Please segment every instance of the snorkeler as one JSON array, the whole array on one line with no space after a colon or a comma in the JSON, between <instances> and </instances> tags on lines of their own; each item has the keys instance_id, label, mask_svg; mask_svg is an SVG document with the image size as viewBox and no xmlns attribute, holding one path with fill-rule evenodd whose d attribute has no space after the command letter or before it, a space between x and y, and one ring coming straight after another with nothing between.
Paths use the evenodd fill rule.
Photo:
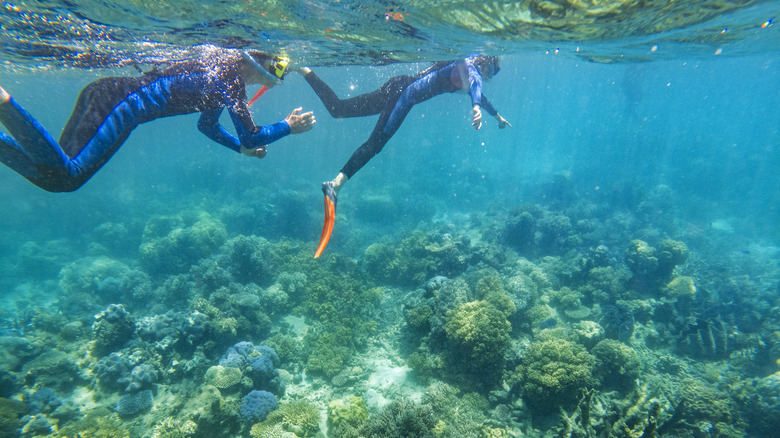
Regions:
<instances>
[{"instance_id":1,"label":"snorkeler","mask_svg":"<svg viewBox=\"0 0 780 438\"><path fill-rule=\"evenodd\" d=\"M405 75L393 77L377 90L347 99L339 99L329 86L306 67L296 69L307 81L333 117L340 118L361 117L379 114L379 119L368 140L357 149L335 178L322 184L325 208L325 218L322 235L314 258L319 257L327 245L333 229L337 196L343 185L374 156L379 153L397 130L413 106L441 94L462 91L470 94L472 106L472 125L479 130L482 124L482 108L497 119L499 128L512 127L494 108L482 93L482 83L491 79L499 70L499 59L493 56L473 56L462 60L438 62L415 76Z\"/></svg>"},{"instance_id":2,"label":"snorkeler","mask_svg":"<svg viewBox=\"0 0 780 438\"><path fill-rule=\"evenodd\" d=\"M58 142L4 90L0 87L0 120L12 136L0 132L0 161L42 189L52 192L65 192L77 190L108 161L138 125L158 118L200 112L197 128L215 142L248 156L262 158L266 155L268 144L288 135L309 131L316 122L312 112L301 113L301 108L296 108L283 120L272 125L258 126L253 121L246 98L246 85L258 83L268 88L281 84L286 74L287 60L254 50L213 49L194 59L178 62L160 71L156 69L139 77L108 77L90 83L82 90ZM229 133L219 122L219 117L226 108L235 128L237 137Z\"/></svg>"}]
</instances>

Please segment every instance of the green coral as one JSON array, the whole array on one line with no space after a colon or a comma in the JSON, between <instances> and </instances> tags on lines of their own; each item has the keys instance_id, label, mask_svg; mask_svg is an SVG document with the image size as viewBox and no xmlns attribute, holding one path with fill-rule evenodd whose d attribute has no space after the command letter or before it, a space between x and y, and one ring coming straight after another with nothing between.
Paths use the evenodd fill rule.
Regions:
<instances>
[{"instance_id":1,"label":"green coral","mask_svg":"<svg viewBox=\"0 0 780 438\"><path fill-rule=\"evenodd\" d=\"M656 250L646 242L638 239L636 239L631 241L626 253L626 260L633 273L642 277L649 276L655 273L658 268L658 259L656 256Z\"/></svg>"},{"instance_id":2,"label":"green coral","mask_svg":"<svg viewBox=\"0 0 780 438\"><path fill-rule=\"evenodd\" d=\"M225 389L235 385L241 381L243 374L240 369L232 367L225 367L220 365L209 367L204 376L205 382L221 389Z\"/></svg>"},{"instance_id":3,"label":"green coral","mask_svg":"<svg viewBox=\"0 0 780 438\"><path fill-rule=\"evenodd\" d=\"M508 318L517 310L516 306L506 293L503 284L499 278L495 276L487 276L479 279L476 284L475 290L477 298L485 301L491 304Z\"/></svg>"},{"instance_id":4,"label":"green coral","mask_svg":"<svg viewBox=\"0 0 780 438\"><path fill-rule=\"evenodd\" d=\"M340 336L336 333L326 332L317 337L307 361L307 371L312 374L325 376L330 379L338 373L346 363L351 353L350 349L345 342L344 336ZM347 329L342 329L342 334Z\"/></svg>"},{"instance_id":5,"label":"green coral","mask_svg":"<svg viewBox=\"0 0 780 438\"><path fill-rule=\"evenodd\" d=\"M531 321L534 327L536 327L543 322L556 317L556 311L547 304L540 304L530 308L527 314Z\"/></svg>"},{"instance_id":6,"label":"green coral","mask_svg":"<svg viewBox=\"0 0 780 438\"><path fill-rule=\"evenodd\" d=\"M5 398L0 398L0 436L7 437L17 436L19 427L21 426L20 421L21 417L27 412L27 406L22 402Z\"/></svg>"},{"instance_id":7,"label":"green coral","mask_svg":"<svg viewBox=\"0 0 780 438\"><path fill-rule=\"evenodd\" d=\"M605 267L594 267L588 272L587 283L578 289L586 296L590 296L594 302L610 303L619 298L628 298L628 284L632 274L624 267L617 267L607 266Z\"/></svg>"},{"instance_id":8,"label":"green coral","mask_svg":"<svg viewBox=\"0 0 780 438\"><path fill-rule=\"evenodd\" d=\"M417 351L411 354L410 354L406 361L406 365L413 371L412 375L420 385L427 385L431 380L434 374L435 367L434 362L430 355L424 352Z\"/></svg>"},{"instance_id":9,"label":"green coral","mask_svg":"<svg viewBox=\"0 0 780 438\"><path fill-rule=\"evenodd\" d=\"M372 416L369 420L362 435L368 438L435 438L434 429L436 422L431 405L419 404L398 398L386 406L377 414Z\"/></svg>"},{"instance_id":10,"label":"green coral","mask_svg":"<svg viewBox=\"0 0 780 438\"><path fill-rule=\"evenodd\" d=\"M128 302L137 294L142 294L152 288L148 275L123 263L104 256L81 258L63 267L59 276L59 286L62 291L60 295L60 308L66 308L75 311L94 314L98 312L99 308L111 303Z\"/></svg>"},{"instance_id":11,"label":"green coral","mask_svg":"<svg viewBox=\"0 0 780 438\"><path fill-rule=\"evenodd\" d=\"M592 374L595 362L595 358L587 352L583 346L563 339L548 339L531 343L525 353L522 365L522 389L525 396L532 406L543 411L552 409L556 406L574 403L580 391L593 386L595 382Z\"/></svg>"},{"instance_id":12,"label":"green coral","mask_svg":"<svg viewBox=\"0 0 780 438\"><path fill-rule=\"evenodd\" d=\"M321 418L321 413L319 408L312 403L306 400L297 400L288 403L284 403L279 407L278 412L281 417L281 421L285 429L292 431L299 436L312 436L319 431L319 425Z\"/></svg>"},{"instance_id":13,"label":"green coral","mask_svg":"<svg viewBox=\"0 0 780 438\"><path fill-rule=\"evenodd\" d=\"M250 431L250 435L254 438L279 438L285 435L285 431L291 432L292 435L298 437L314 437L319 431L319 423L321 419L321 413L319 408L312 403L306 400L297 400L281 404L277 410L272 411L264 421L254 424Z\"/></svg>"},{"instance_id":14,"label":"green coral","mask_svg":"<svg viewBox=\"0 0 780 438\"><path fill-rule=\"evenodd\" d=\"M668 239L663 241L658 251L658 270L661 277L666 278L670 277L675 267L686 262L690 253L685 243L678 241Z\"/></svg>"},{"instance_id":15,"label":"green coral","mask_svg":"<svg viewBox=\"0 0 780 438\"><path fill-rule=\"evenodd\" d=\"M693 299L696 293L696 289L693 278L686 276L679 276L671 280L664 289L664 295L672 299Z\"/></svg>"},{"instance_id":16,"label":"green coral","mask_svg":"<svg viewBox=\"0 0 780 438\"><path fill-rule=\"evenodd\" d=\"M414 333L424 333L429 331L430 327L430 319L433 314L433 309L427 305L424 305L412 308L407 311L405 315L405 319L408 326Z\"/></svg>"},{"instance_id":17,"label":"green coral","mask_svg":"<svg viewBox=\"0 0 780 438\"><path fill-rule=\"evenodd\" d=\"M635 381L640 375L642 371L642 363L636 350L625 344L616 340L606 339L599 342L591 351L596 360L594 371L595 377L600 380L607 388L628 389L632 387Z\"/></svg>"},{"instance_id":18,"label":"green coral","mask_svg":"<svg viewBox=\"0 0 780 438\"><path fill-rule=\"evenodd\" d=\"M266 421L259 423L254 424L250 430L250 436L253 438L281 438L284 434L284 430L280 422L269 422L267 419Z\"/></svg>"},{"instance_id":19,"label":"green coral","mask_svg":"<svg viewBox=\"0 0 780 438\"><path fill-rule=\"evenodd\" d=\"M107 319L100 319L94 323L92 328L94 339L92 346L91 353L94 357L102 357L114 351L121 349L127 341L131 339L135 329L135 325L130 318L122 318L111 322Z\"/></svg>"},{"instance_id":20,"label":"green coral","mask_svg":"<svg viewBox=\"0 0 780 438\"><path fill-rule=\"evenodd\" d=\"M455 309L447 313L445 327L448 340L453 344L454 348L448 352L448 360L453 370L464 369L466 373L479 378L475 381L491 386L502 371L505 360L504 356L511 344L510 332L512 327L502 312L486 301L474 301L458 305Z\"/></svg>"},{"instance_id":21,"label":"green coral","mask_svg":"<svg viewBox=\"0 0 780 438\"><path fill-rule=\"evenodd\" d=\"M416 286L422 284L430 278L437 274L445 274L449 277L453 277L465 271L468 266L466 254L470 244L469 239L464 236L454 235L447 232L432 232L420 229L416 229L401 241L400 245L394 246L387 243L379 243L371 245L365 252L362 262L365 270L371 277L381 281L388 281L403 286Z\"/></svg>"},{"instance_id":22,"label":"green coral","mask_svg":"<svg viewBox=\"0 0 780 438\"><path fill-rule=\"evenodd\" d=\"M282 363L294 363L300 360L302 349L300 341L294 337L287 334L278 333L265 341L265 345L271 347L278 355Z\"/></svg>"},{"instance_id":23,"label":"green coral","mask_svg":"<svg viewBox=\"0 0 780 438\"><path fill-rule=\"evenodd\" d=\"M201 259L211 256L220 246L226 242L228 237L225 225L204 211L186 212L174 217L160 217L150 220L146 225L139 250L141 263L146 267L148 272L168 275L172 272L177 273L186 271Z\"/></svg>"},{"instance_id":24,"label":"green coral","mask_svg":"<svg viewBox=\"0 0 780 438\"><path fill-rule=\"evenodd\" d=\"M70 423L59 429L58 437L63 438L89 437L90 438L130 438L129 430L119 421L116 413L112 413L106 408L100 407L87 412L85 416L77 421Z\"/></svg>"},{"instance_id":25,"label":"green coral","mask_svg":"<svg viewBox=\"0 0 780 438\"><path fill-rule=\"evenodd\" d=\"M690 424L696 424L703 421L712 424L719 423L734 424L738 424L740 420L738 413L739 412L731 398L726 394L711 386L690 378L684 379L681 383L681 389L678 394L682 419L686 421Z\"/></svg>"},{"instance_id":26,"label":"green coral","mask_svg":"<svg viewBox=\"0 0 780 438\"><path fill-rule=\"evenodd\" d=\"M71 389L73 385L79 382L81 378L79 368L70 357L61 351L53 349L42 354L26 364L21 371L26 372L26 378L40 387L49 387L65 391Z\"/></svg>"},{"instance_id":27,"label":"green coral","mask_svg":"<svg viewBox=\"0 0 780 438\"><path fill-rule=\"evenodd\" d=\"M573 290L567 287L563 287L560 289L551 291L550 294L551 300L561 309L578 309L582 305L581 301L583 294L577 290Z\"/></svg>"},{"instance_id":28,"label":"green coral","mask_svg":"<svg viewBox=\"0 0 780 438\"><path fill-rule=\"evenodd\" d=\"M360 429L368 419L368 413L366 405L364 401L361 397L350 395L348 397L331 401L328 405L327 414L327 424L334 437L338 437Z\"/></svg>"},{"instance_id":29,"label":"green coral","mask_svg":"<svg viewBox=\"0 0 780 438\"><path fill-rule=\"evenodd\" d=\"M659 250L652 247L642 240L632 240L626 253L627 262L637 280L646 286L656 289L669 281L676 266L685 262L689 255L689 250L684 243L672 240L663 241Z\"/></svg>"},{"instance_id":30,"label":"green coral","mask_svg":"<svg viewBox=\"0 0 780 438\"><path fill-rule=\"evenodd\" d=\"M188 438L194 436L197 430L197 424L191 420L182 420L171 417L166 417L158 422L154 427L151 438Z\"/></svg>"}]
</instances>

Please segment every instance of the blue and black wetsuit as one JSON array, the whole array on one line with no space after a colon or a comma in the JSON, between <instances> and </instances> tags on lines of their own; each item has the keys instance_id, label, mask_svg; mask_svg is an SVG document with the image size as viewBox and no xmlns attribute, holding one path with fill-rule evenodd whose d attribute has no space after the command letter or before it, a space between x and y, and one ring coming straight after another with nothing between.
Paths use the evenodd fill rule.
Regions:
<instances>
[{"instance_id":1,"label":"blue and black wetsuit","mask_svg":"<svg viewBox=\"0 0 780 438\"><path fill-rule=\"evenodd\" d=\"M63 192L76 190L98 171L120 147L134 128L141 124L158 118L199 112L198 129L211 139L235 151L240 151L240 147L257 148L282 138L290 133L290 126L283 120L270 126L255 126L247 105L245 83L241 73L241 53L230 50L222 50L194 60L175 64L161 71L154 71L135 78L111 77L98 80L87 85L81 92L71 116L62 132L59 143L13 99L0 104L0 120L12 136L0 132L0 161L43 189L54 192ZM237 132L237 137L227 132L219 123L219 117L226 108Z\"/></svg>"},{"instance_id":2,"label":"blue and black wetsuit","mask_svg":"<svg viewBox=\"0 0 780 438\"><path fill-rule=\"evenodd\" d=\"M379 114L379 119L368 140L359 147L340 171L350 178L381 150L398 129L413 106L440 94L457 92L462 90L468 92L474 105L478 104L491 115L496 116L497 112L482 92L482 78L472 58L462 60L438 62L428 69L414 76L408 75L397 76L390 79L378 90L343 100L338 97L329 86L312 72L304 76L331 115L336 118L346 118L367 116Z\"/></svg>"}]
</instances>

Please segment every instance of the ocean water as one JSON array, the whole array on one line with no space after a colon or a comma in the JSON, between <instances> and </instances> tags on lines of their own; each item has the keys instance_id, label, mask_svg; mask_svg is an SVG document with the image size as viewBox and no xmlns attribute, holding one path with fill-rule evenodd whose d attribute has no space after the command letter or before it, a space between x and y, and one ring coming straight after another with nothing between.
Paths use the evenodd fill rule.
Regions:
<instances>
[{"instance_id":1,"label":"ocean water","mask_svg":"<svg viewBox=\"0 0 780 438\"><path fill-rule=\"evenodd\" d=\"M82 87L102 76L132 74L165 58L187 57L203 43L284 52L297 64L310 65L342 98L374 90L394 75L418 73L436 60L453 59L478 51L501 56L501 71L482 89L512 128L500 129L489 116L479 132L471 127L469 98L449 93L415 106L390 143L340 191L334 234L322 258L313 259L323 222L321 183L332 178L373 129L376 118L332 119L302 77L293 73L252 106L256 123L273 124L298 106L316 113L314 130L274 142L263 160L249 159L215 144L196 130L197 114L161 119L139 126L113 158L86 185L72 193L47 193L3 166L0 175L0 437L558 437L769 437L780 427L780 59L776 2L299 2L2 2L3 48L0 84L57 138Z\"/></svg>"}]
</instances>

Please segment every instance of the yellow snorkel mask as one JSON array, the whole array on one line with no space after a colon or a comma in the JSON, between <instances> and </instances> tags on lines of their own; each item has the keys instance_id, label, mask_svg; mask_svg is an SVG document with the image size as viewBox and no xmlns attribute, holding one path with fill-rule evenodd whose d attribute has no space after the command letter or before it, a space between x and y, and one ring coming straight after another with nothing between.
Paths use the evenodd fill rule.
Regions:
<instances>
[{"instance_id":1,"label":"yellow snorkel mask","mask_svg":"<svg viewBox=\"0 0 780 438\"><path fill-rule=\"evenodd\" d=\"M284 79L289 61L289 59L285 57L280 57L274 56L271 64L269 70L273 75L279 79Z\"/></svg>"},{"instance_id":2,"label":"yellow snorkel mask","mask_svg":"<svg viewBox=\"0 0 780 438\"><path fill-rule=\"evenodd\" d=\"M266 68L254 57L252 51L248 50L243 50L242 55L243 59L251 65L261 74L266 78L268 83L266 85L270 86L275 85L280 85L286 73L286 69L290 60L286 57L272 56L270 65Z\"/></svg>"}]
</instances>

